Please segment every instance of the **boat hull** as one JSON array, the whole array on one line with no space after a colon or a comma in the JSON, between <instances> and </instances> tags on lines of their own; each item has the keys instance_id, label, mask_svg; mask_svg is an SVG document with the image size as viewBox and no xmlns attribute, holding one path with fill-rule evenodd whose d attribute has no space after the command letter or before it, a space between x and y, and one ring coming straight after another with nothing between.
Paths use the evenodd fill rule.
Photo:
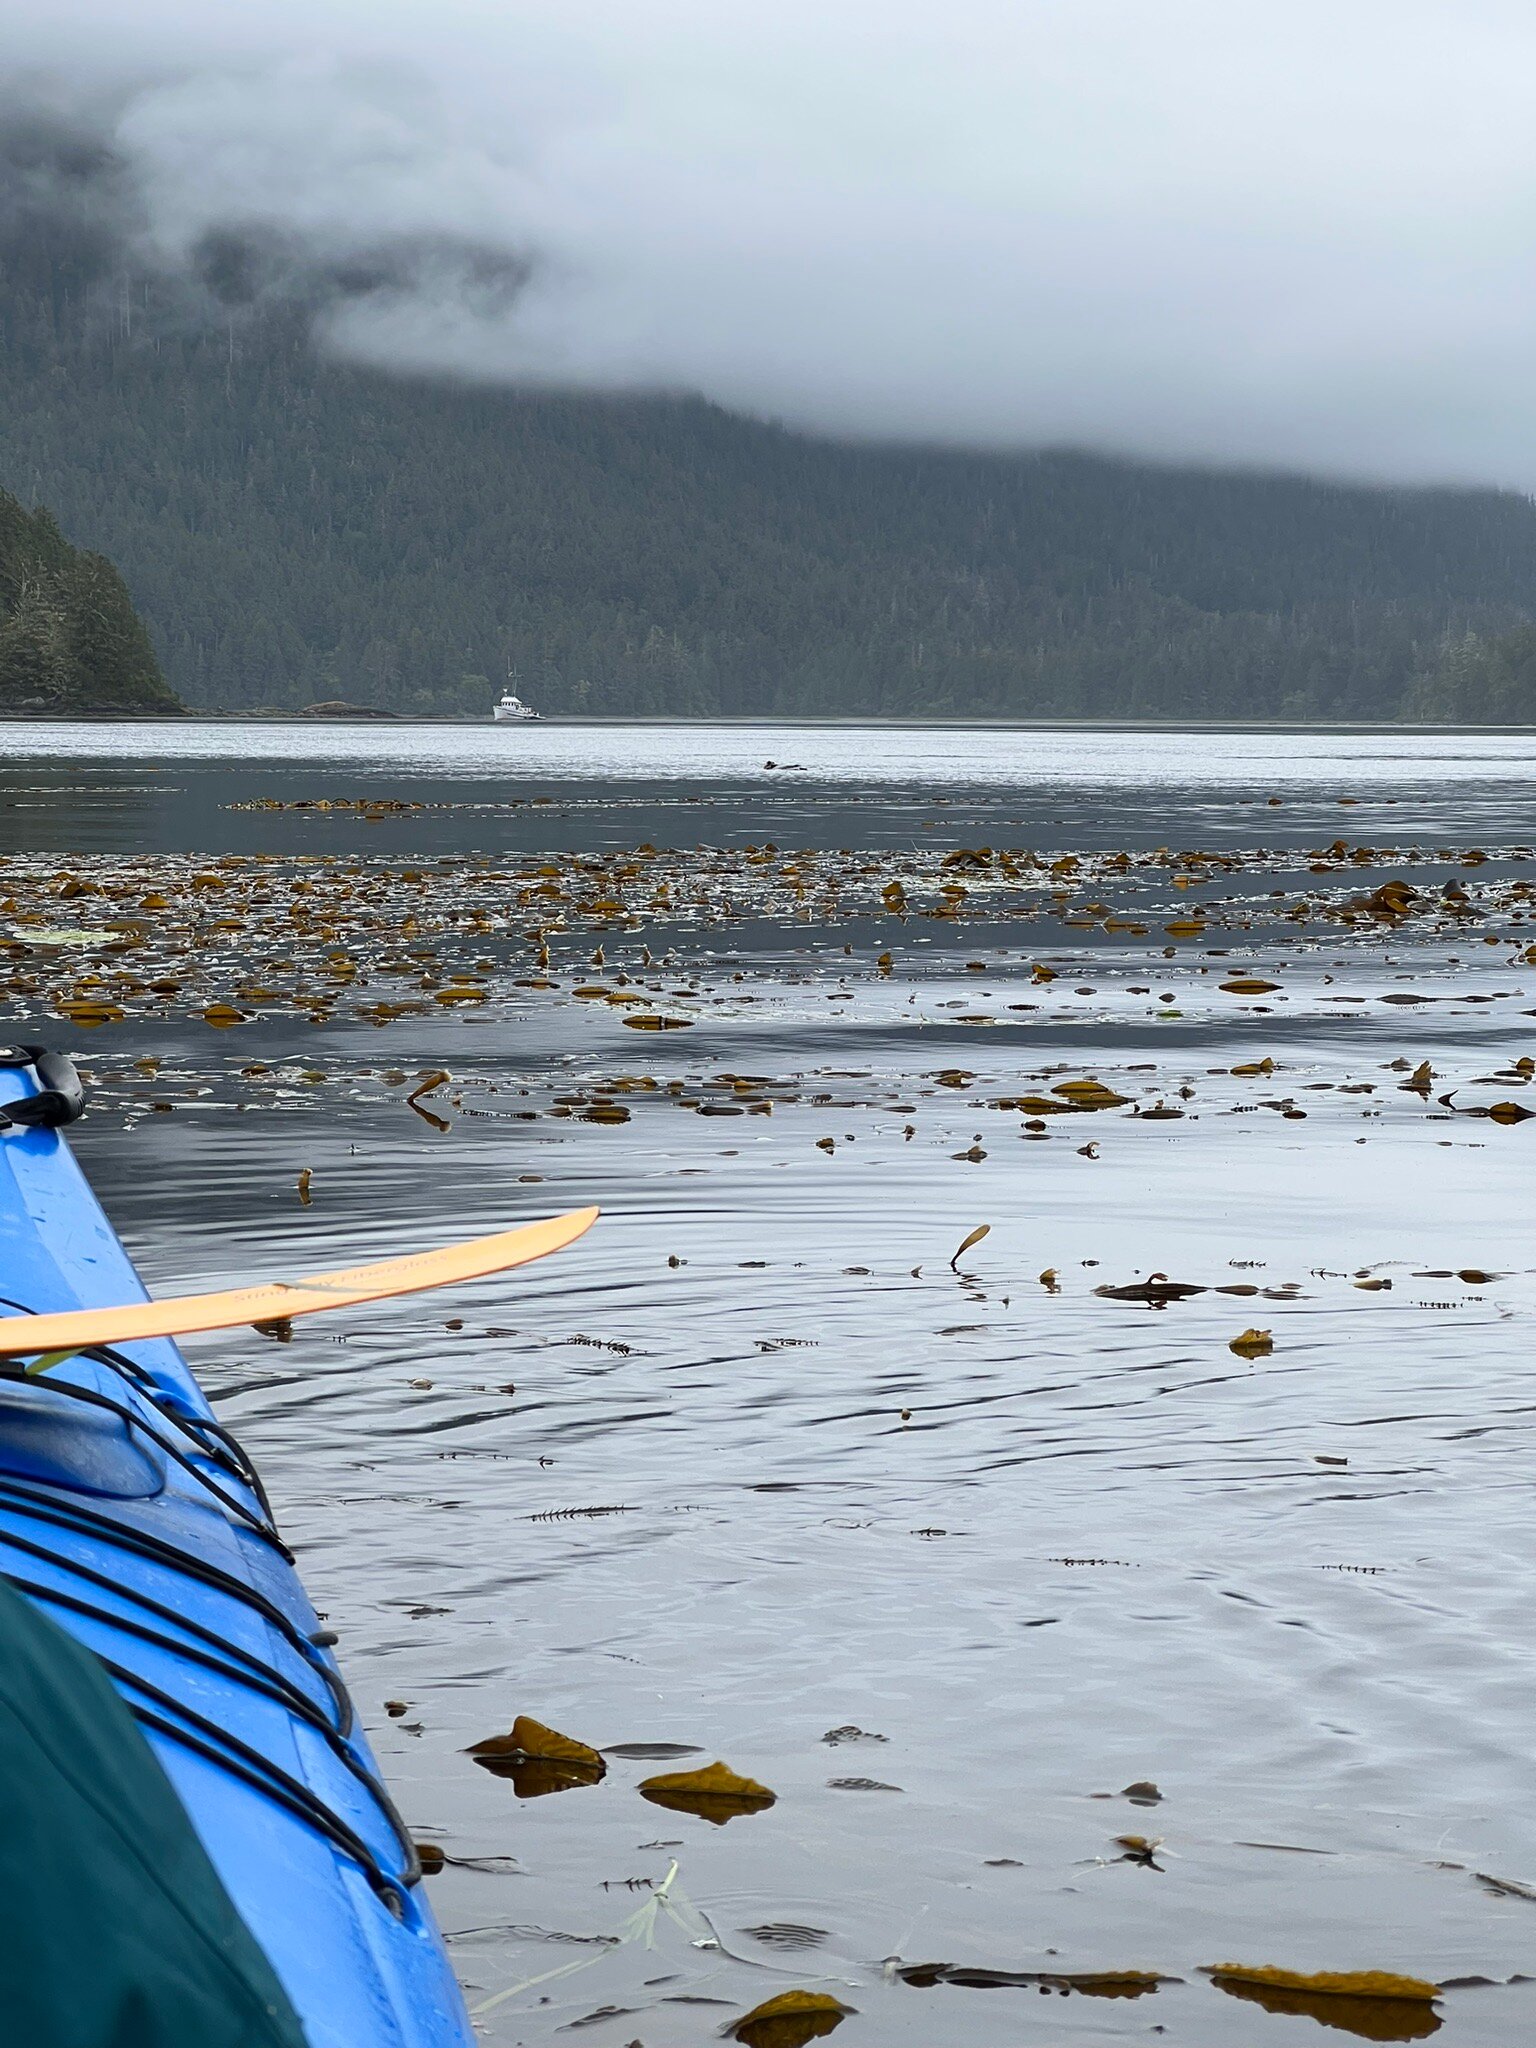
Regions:
<instances>
[{"instance_id":1,"label":"boat hull","mask_svg":"<svg viewBox=\"0 0 1536 2048\"><path fill-rule=\"evenodd\" d=\"M406 1836L351 1708L323 1628L261 1500L259 1482L221 1440L209 1406L175 1344L160 1338L120 1346L118 1367L79 1356L26 1383L0 1378L0 1573L100 1657L161 1762L235 1905L275 1968L315 2048L472 2048L471 2027ZM11 1127L0 1136L0 1314L99 1307L147 1299L138 1276L65 1142L54 1130ZM31 1092L29 1075L6 1072L7 1096Z\"/></svg>"}]
</instances>

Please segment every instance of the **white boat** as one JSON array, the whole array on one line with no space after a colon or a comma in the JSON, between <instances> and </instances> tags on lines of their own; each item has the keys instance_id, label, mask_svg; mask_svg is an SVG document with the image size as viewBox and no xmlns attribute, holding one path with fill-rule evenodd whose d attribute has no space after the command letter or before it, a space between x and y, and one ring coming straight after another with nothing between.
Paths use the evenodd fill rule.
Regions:
<instances>
[{"instance_id":1,"label":"white boat","mask_svg":"<svg viewBox=\"0 0 1536 2048\"><path fill-rule=\"evenodd\" d=\"M493 706L492 717L497 722L529 721L538 719L539 713L523 701L514 690L509 688Z\"/></svg>"}]
</instances>

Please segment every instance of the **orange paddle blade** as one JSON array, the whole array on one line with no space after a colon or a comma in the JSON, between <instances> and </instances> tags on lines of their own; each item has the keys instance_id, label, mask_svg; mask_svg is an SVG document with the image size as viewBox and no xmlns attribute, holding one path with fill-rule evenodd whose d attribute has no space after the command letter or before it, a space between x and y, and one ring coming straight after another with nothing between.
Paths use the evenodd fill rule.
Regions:
<instances>
[{"instance_id":1,"label":"orange paddle blade","mask_svg":"<svg viewBox=\"0 0 1536 2048\"><path fill-rule=\"evenodd\" d=\"M531 1262L573 1243L597 1220L599 1209L589 1207L524 1227L433 1250L296 1279L138 1304L48 1314L0 1317L0 1358L80 1349L90 1345L177 1336L282 1319L389 1298L485 1276Z\"/></svg>"}]
</instances>

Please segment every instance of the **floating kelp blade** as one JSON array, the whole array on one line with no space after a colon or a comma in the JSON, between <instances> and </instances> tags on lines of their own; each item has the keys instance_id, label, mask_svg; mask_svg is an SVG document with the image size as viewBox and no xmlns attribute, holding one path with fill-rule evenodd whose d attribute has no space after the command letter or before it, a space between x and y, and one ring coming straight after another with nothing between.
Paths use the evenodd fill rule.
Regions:
<instances>
[{"instance_id":1,"label":"floating kelp blade","mask_svg":"<svg viewBox=\"0 0 1536 2048\"><path fill-rule=\"evenodd\" d=\"M1161 1272L1153 1274L1144 1282L1121 1285L1104 1284L1094 1289L1096 1295L1104 1298L1156 1305L1209 1291L1203 1284L1174 1282Z\"/></svg>"},{"instance_id":2,"label":"floating kelp blade","mask_svg":"<svg viewBox=\"0 0 1536 2048\"><path fill-rule=\"evenodd\" d=\"M597 1783L606 1775L607 1764L597 1750L582 1741L566 1736L527 1715L518 1715L509 1734L487 1737L471 1745L468 1752L480 1766L494 1775L511 1779L518 1798L530 1798Z\"/></svg>"},{"instance_id":3,"label":"floating kelp blade","mask_svg":"<svg viewBox=\"0 0 1536 2048\"><path fill-rule=\"evenodd\" d=\"M1080 1109L1093 1110L1124 1106L1129 1100L1093 1077L1053 1085L1051 1092Z\"/></svg>"},{"instance_id":4,"label":"floating kelp blade","mask_svg":"<svg viewBox=\"0 0 1536 2048\"><path fill-rule=\"evenodd\" d=\"M1230 1995L1253 2002L1272 2013L1309 2017L1322 2025L1376 2042L1408 2042L1428 2038L1438 2031L1443 2023L1434 2005L1440 1987L1426 1981L1382 1971L1302 1973L1266 1966L1218 1965L1208 1971L1216 1987Z\"/></svg>"},{"instance_id":5,"label":"floating kelp blade","mask_svg":"<svg viewBox=\"0 0 1536 2048\"><path fill-rule=\"evenodd\" d=\"M949 1262L952 1270L957 1270L957 1263L960 1256L987 1236L991 1228L990 1224L983 1223L972 1230L962 1241Z\"/></svg>"},{"instance_id":6,"label":"floating kelp blade","mask_svg":"<svg viewBox=\"0 0 1536 2048\"><path fill-rule=\"evenodd\" d=\"M284 1281L157 1301L43 1315L0 1317L0 1357L12 1357L238 1327L372 1302L487 1276L522 1265L562 1249L581 1237L598 1218L599 1210L592 1206L530 1225L430 1251Z\"/></svg>"},{"instance_id":7,"label":"floating kelp blade","mask_svg":"<svg viewBox=\"0 0 1536 2048\"><path fill-rule=\"evenodd\" d=\"M835 2030L853 2009L830 1995L793 1989L768 2000L737 2020L731 2029L732 2038L750 2048L804 2048L806 2044Z\"/></svg>"},{"instance_id":8,"label":"floating kelp blade","mask_svg":"<svg viewBox=\"0 0 1536 2048\"><path fill-rule=\"evenodd\" d=\"M1452 1090L1436 1098L1441 1105L1455 1114L1488 1118L1499 1124L1515 1124L1536 1117L1536 1112L1508 1099L1489 1105L1479 1104L1462 1107L1453 1100L1458 1090Z\"/></svg>"},{"instance_id":9,"label":"floating kelp blade","mask_svg":"<svg viewBox=\"0 0 1536 2048\"><path fill-rule=\"evenodd\" d=\"M1134 1999L1156 1991L1162 1983L1180 1981L1157 1972L1136 1970L1068 1971L1015 1971L977 1966L939 1963L895 1964L893 1973L905 1984L919 1988L931 1988L942 1983L977 1989L1032 1987L1110 1999Z\"/></svg>"},{"instance_id":10,"label":"floating kelp blade","mask_svg":"<svg viewBox=\"0 0 1536 2048\"><path fill-rule=\"evenodd\" d=\"M776 1796L767 1786L733 1771L719 1761L699 1770L659 1775L641 1781L637 1788L646 1799L673 1810L689 1812L719 1827L738 1815L760 1812L776 1803Z\"/></svg>"}]
</instances>

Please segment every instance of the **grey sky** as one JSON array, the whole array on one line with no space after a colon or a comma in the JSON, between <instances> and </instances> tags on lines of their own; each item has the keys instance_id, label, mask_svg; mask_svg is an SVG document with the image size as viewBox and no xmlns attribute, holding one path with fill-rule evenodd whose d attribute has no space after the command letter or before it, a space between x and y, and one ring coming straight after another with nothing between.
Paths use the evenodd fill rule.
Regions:
<instances>
[{"instance_id":1,"label":"grey sky","mask_svg":"<svg viewBox=\"0 0 1536 2048\"><path fill-rule=\"evenodd\" d=\"M173 252L212 224L275 223L338 250L391 234L465 236L531 257L534 282L499 315L427 294L350 314L335 343L379 361L600 387L681 387L819 429L1002 446L1052 442L1391 477L1536 482L1536 10L1492 0L1289 0L1284 8L1238 0L438 0L267 0L211 12L206 0L51 0L47 13L5 0L8 70L27 65L64 100L99 94L116 137L147 181L156 243Z\"/></svg>"}]
</instances>

